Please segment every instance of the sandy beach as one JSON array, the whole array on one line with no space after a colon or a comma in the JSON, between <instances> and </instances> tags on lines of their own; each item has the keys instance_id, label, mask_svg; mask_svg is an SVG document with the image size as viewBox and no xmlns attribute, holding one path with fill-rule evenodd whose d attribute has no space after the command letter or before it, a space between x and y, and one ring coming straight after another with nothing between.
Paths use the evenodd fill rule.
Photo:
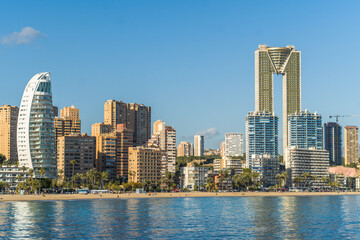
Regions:
<instances>
[{"instance_id":1,"label":"sandy beach","mask_svg":"<svg viewBox=\"0 0 360 240\"><path fill-rule=\"evenodd\" d=\"M354 195L360 195L360 192L294 192L287 192L283 193L277 192L227 192L223 193L207 192L193 192L187 193L184 192L180 193L162 193L138 194L134 193L111 194L56 194L34 195L0 195L0 201L30 201L53 200L70 200L93 199L112 199L121 198L125 199L134 198L165 198L188 197L268 197L291 196L319 196Z\"/></svg>"}]
</instances>

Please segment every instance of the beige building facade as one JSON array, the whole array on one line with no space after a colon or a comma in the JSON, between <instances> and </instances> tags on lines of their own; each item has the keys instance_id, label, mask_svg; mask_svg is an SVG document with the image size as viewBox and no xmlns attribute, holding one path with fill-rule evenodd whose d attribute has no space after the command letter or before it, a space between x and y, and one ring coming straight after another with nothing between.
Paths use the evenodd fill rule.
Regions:
<instances>
[{"instance_id":1,"label":"beige building facade","mask_svg":"<svg viewBox=\"0 0 360 240\"><path fill-rule=\"evenodd\" d=\"M125 124L127 128L133 131L133 136L134 146L141 146L146 144L151 137L151 107L146 106L142 104L130 103L125 103L121 101L109 100L104 104L104 123L112 126L112 129L115 131L117 124Z\"/></svg>"},{"instance_id":2,"label":"beige building facade","mask_svg":"<svg viewBox=\"0 0 360 240\"><path fill-rule=\"evenodd\" d=\"M178 145L177 150L177 155L178 157L185 156L193 156L194 154L193 144L189 142L182 142Z\"/></svg>"},{"instance_id":3,"label":"beige building facade","mask_svg":"<svg viewBox=\"0 0 360 240\"><path fill-rule=\"evenodd\" d=\"M158 181L161 180L161 167L162 153L159 148L145 147L130 147L129 150L129 174L128 176L129 182L141 183L145 181L149 181L153 184L157 184Z\"/></svg>"},{"instance_id":4,"label":"beige building facade","mask_svg":"<svg viewBox=\"0 0 360 240\"><path fill-rule=\"evenodd\" d=\"M96 135L96 169L101 172L105 171L109 173L109 179L117 179L115 178L126 179L128 176L128 171L129 157L128 159L129 148L133 146L133 131L129 129L125 128L125 124L118 124L117 130L113 131L109 133L105 133Z\"/></svg>"},{"instance_id":5,"label":"beige building facade","mask_svg":"<svg viewBox=\"0 0 360 240\"><path fill-rule=\"evenodd\" d=\"M0 109L0 153L6 156L6 160L16 161L18 160L17 145L17 123L19 111L19 108L15 106L3 105Z\"/></svg>"},{"instance_id":6,"label":"beige building facade","mask_svg":"<svg viewBox=\"0 0 360 240\"><path fill-rule=\"evenodd\" d=\"M344 131L345 155L345 165L348 165L352 163L358 163L359 161L359 151L358 132L358 127L356 126L346 126L344 127Z\"/></svg>"},{"instance_id":7,"label":"beige building facade","mask_svg":"<svg viewBox=\"0 0 360 240\"><path fill-rule=\"evenodd\" d=\"M60 118L67 118L76 120L80 118L79 115L79 109L72 105L71 107L64 107L64 108L60 110Z\"/></svg>"},{"instance_id":8,"label":"beige building facade","mask_svg":"<svg viewBox=\"0 0 360 240\"><path fill-rule=\"evenodd\" d=\"M102 123L98 123L92 124L91 129L91 134L92 136L96 136L102 134L107 134L111 132L112 132L112 126L107 124L105 124L101 122Z\"/></svg>"},{"instance_id":9,"label":"beige building facade","mask_svg":"<svg viewBox=\"0 0 360 240\"><path fill-rule=\"evenodd\" d=\"M65 176L68 180L72 178L74 168L74 175L78 174L84 174L90 170L94 168L95 155L96 143L96 138L85 134L80 135L62 136L58 138L57 151L57 169L63 171L63 176ZM75 160L76 164L73 165L70 161Z\"/></svg>"},{"instance_id":10,"label":"beige building facade","mask_svg":"<svg viewBox=\"0 0 360 240\"><path fill-rule=\"evenodd\" d=\"M167 158L165 166L165 171L169 171L170 172L175 173L176 161L177 150L176 145L176 130L171 126L166 126L165 122L161 121L162 120L157 120L153 125L153 134L152 139L156 139L158 144L159 148L166 153L166 158Z\"/></svg>"}]
</instances>

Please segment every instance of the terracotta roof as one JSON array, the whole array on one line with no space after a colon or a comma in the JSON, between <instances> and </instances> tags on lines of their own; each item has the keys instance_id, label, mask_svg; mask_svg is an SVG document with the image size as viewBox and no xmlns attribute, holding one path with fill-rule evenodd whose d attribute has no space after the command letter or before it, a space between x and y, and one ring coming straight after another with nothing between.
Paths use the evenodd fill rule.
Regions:
<instances>
[{"instance_id":1,"label":"terracotta roof","mask_svg":"<svg viewBox=\"0 0 360 240\"><path fill-rule=\"evenodd\" d=\"M328 169L331 174L342 175L346 177L356 177L360 176L360 173L358 169L340 166L337 167L331 167Z\"/></svg>"}]
</instances>

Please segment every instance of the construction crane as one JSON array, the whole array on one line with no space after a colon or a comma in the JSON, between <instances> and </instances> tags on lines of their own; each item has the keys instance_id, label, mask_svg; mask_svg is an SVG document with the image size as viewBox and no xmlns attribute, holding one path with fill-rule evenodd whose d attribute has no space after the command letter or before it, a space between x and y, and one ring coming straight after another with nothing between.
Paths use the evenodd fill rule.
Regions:
<instances>
[{"instance_id":1,"label":"construction crane","mask_svg":"<svg viewBox=\"0 0 360 240\"><path fill-rule=\"evenodd\" d=\"M336 123L338 123L338 118L343 117L347 117L360 116L360 115L332 115L328 117L331 118L335 118L336 119Z\"/></svg>"}]
</instances>

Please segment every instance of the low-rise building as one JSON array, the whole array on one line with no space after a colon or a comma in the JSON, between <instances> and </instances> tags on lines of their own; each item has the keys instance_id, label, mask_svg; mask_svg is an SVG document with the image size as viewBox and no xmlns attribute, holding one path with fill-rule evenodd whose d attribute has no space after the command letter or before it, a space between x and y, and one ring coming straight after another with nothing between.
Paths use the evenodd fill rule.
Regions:
<instances>
[{"instance_id":1,"label":"low-rise building","mask_svg":"<svg viewBox=\"0 0 360 240\"><path fill-rule=\"evenodd\" d=\"M18 183L24 181L29 177L28 172L28 170L24 171L20 168L15 166L10 166L2 165L4 166L0 166L0 181L3 182L7 183L9 184L11 188L13 188L17 187Z\"/></svg>"},{"instance_id":2,"label":"low-rise building","mask_svg":"<svg viewBox=\"0 0 360 240\"><path fill-rule=\"evenodd\" d=\"M245 166L245 161L240 159L234 159L230 157L225 157L221 159L214 159L214 172L219 172L220 170L227 169L232 169L234 170L234 174L241 174L242 172L242 170Z\"/></svg>"},{"instance_id":3,"label":"low-rise building","mask_svg":"<svg viewBox=\"0 0 360 240\"><path fill-rule=\"evenodd\" d=\"M193 163L188 163L186 167L183 167L180 169L183 175L181 181L181 188L186 188L190 190L194 190L196 189L200 190L205 189L206 183L208 182L206 182L208 175L211 170L210 168L204 167L195 167Z\"/></svg>"}]
</instances>

